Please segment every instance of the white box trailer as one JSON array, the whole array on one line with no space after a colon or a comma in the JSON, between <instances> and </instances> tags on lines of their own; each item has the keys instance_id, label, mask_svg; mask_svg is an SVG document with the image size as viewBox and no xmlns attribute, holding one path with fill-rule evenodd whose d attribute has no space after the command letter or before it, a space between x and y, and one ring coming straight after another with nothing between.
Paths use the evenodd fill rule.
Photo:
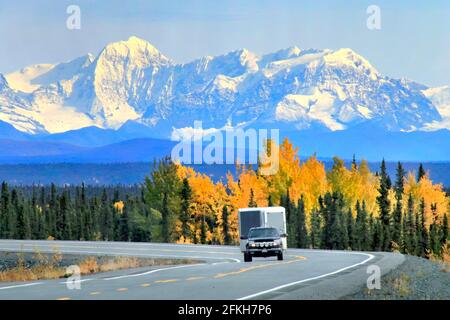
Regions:
<instances>
[{"instance_id":1,"label":"white box trailer","mask_svg":"<svg viewBox=\"0 0 450 320\"><path fill-rule=\"evenodd\" d=\"M242 208L238 210L238 215L240 238L240 251L245 253L246 249L249 229L256 227L274 227L278 229L282 241L283 249L287 249L287 232L285 211L285 207L257 207L255 208Z\"/></svg>"}]
</instances>

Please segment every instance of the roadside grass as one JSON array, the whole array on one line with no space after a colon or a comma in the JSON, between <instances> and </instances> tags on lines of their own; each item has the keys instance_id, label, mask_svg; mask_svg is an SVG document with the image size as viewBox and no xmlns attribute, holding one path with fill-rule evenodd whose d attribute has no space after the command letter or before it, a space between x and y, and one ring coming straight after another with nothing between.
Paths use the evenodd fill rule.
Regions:
<instances>
[{"instance_id":1,"label":"roadside grass","mask_svg":"<svg viewBox=\"0 0 450 320\"><path fill-rule=\"evenodd\" d=\"M411 293L411 277L405 273L401 273L399 277L395 279L394 280L393 287L397 295L403 298L408 297Z\"/></svg>"},{"instance_id":2,"label":"roadside grass","mask_svg":"<svg viewBox=\"0 0 450 320\"><path fill-rule=\"evenodd\" d=\"M446 273L450 273L450 243L447 241L442 247L442 256L437 256L431 253L429 256L429 259L434 262L438 263L442 267L441 271Z\"/></svg>"},{"instance_id":3,"label":"roadside grass","mask_svg":"<svg viewBox=\"0 0 450 320\"><path fill-rule=\"evenodd\" d=\"M15 282L39 280L65 278L72 275L66 272L68 265L64 265L64 257L59 251L55 251L51 254L44 254L37 250L35 250L32 258L34 262L31 266L27 266L24 252L15 253L16 263L14 267L0 271L0 282ZM82 258L76 264L80 269L81 275L118 270L152 266L173 265L199 263L199 261L188 259L163 259L141 258L122 256L115 257L101 256L88 256Z\"/></svg>"}]
</instances>

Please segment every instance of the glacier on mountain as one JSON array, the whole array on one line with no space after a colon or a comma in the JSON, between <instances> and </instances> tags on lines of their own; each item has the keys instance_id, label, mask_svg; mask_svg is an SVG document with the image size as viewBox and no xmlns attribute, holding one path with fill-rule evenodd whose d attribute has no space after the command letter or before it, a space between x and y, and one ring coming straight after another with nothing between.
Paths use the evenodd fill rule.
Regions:
<instances>
[{"instance_id":1,"label":"glacier on mountain","mask_svg":"<svg viewBox=\"0 0 450 320\"><path fill-rule=\"evenodd\" d=\"M244 48L219 56L206 56L186 64L178 64L162 54L151 44L135 36L127 40L109 44L95 57L89 54L71 61L55 65L43 64L31 66L0 77L0 120L10 123L18 130L32 134L57 133L92 126L116 130L131 120L145 126L157 137L179 137L191 129L195 120L201 121L205 130L237 126L276 127L300 130L318 126L331 131L344 130L363 123L375 122L389 131L435 130L450 127L449 89L429 89L409 81L393 79L382 75L365 59L350 49L329 50L289 48L260 56Z\"/></svg>"}]
</instances>

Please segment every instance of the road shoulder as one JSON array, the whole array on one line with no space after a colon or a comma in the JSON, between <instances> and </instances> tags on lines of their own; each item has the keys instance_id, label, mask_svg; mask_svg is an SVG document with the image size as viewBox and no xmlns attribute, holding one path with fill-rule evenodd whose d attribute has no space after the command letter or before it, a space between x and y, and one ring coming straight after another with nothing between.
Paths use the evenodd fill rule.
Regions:
<instances>
[{"instance_id":1,"label":"road shoulder","mask_svg":"<svg viewBox=\"0 0 450 320\"><path fill-rule=\"evenodd\" d=\"M265 299L290 300L313 300L317 299L324 300L332 300L339 299L356 293L366 288L367 280L370 275L367 271L369 266L374 265L380 267L381 276L384 276L402 264L405 260L404 256L400 254L377 252L370 252L375 258L366 263L320 279L313 280L276 291L264 296L258 298Z\"/></svg>"}]
</instances>

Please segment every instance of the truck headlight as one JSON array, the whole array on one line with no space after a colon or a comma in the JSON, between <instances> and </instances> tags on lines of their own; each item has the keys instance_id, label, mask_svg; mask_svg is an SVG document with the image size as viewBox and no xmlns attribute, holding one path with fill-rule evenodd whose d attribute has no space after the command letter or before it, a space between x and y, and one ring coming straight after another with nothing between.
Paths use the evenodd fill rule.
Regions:
<instances>
[{"instance_id":1,"label":"truck headlight","mask_svg":"<svg viewBox=\"0 0 450 320\"><path fill-rule=\"evenodd\" d=\"M256 244L254 243L249 243L249 247L254 248L256 247Z\"/></svg>"}]
</instances>

